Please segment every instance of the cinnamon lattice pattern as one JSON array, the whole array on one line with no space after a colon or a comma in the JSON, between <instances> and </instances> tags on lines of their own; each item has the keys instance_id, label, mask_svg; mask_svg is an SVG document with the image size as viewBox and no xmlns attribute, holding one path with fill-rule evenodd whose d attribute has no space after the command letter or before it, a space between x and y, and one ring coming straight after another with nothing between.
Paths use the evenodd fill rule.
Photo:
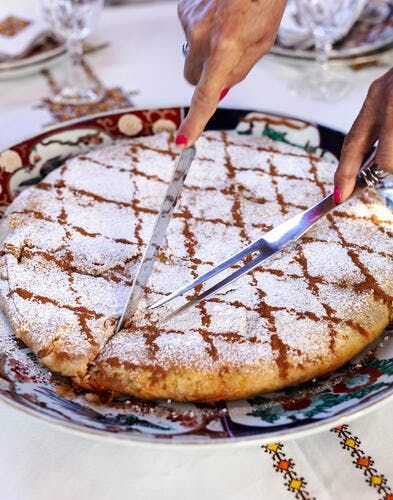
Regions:
<instances>
[{"instance_id":1,"label":"cinnamon lattice pattern","mask_svg":"<svg viewBox=\"0 0 393 500\"><path fill-rule=\"evenodd\" d=\"M201 304L185 318L158 325L153 311L136 316L133 332L122 332L108 341L114 329L106 322L119 314L135 267L152 228L176 154L164 133L153 138L141 138L129 145L91 153L69 163L35 188L37 196L13 216L36 222L29 243L16 232L6 241L5 252L18 260L13 265L10 294L24 318L39 304L44 308L53 307L61 310L60 321L72 316L80 331L72 342L85 345L90 360L103 351L98 361L131 363L135 351L141 363L163 365L170 362L187 363L197 359L201 367L217 363L244 363L267 355L274 359L280 376L285 378L291 365L336 349L337 328L343 325L358 332L368 342L368 333L353 313L371 296L391 308L393 296L386 288L382 274L392 272L392 262L388 247L392 233L392 222L385 211L380 218L373 208L373 196L366 194L342 210L338 210L297 246L245 277L234 288ZM168 232L168 247L161 253L146 299L150 302L171 291L178 281L183 283L251 241L273 226L319 199L326 191L334 167L324 163L321 169L319 159L302 151L263 139L241 137L224 133L209 133L200 141L198 158L187 181L187 185ZM57 281L64 284L54 290L47 277L39 286L46 288L45 293L26 280L21 287L21 267L25 277L42 265L49 267ZM321 336L320 326L328 325L328 341L315 345L313 338L296 335L295 321L300 326L314 325L316 338ZM319 257L322 247L333 252L333 261L338 257L339 274L329 274L332 265ZM85 287L93 285L97 298L87 294ZM48 245L42 235L54 233ZM342 305L342 297L347 297L349 305ZM277 288L284 296L275 298ZM86 255L80 249L88 248Z\"/></svg>"}]
</instances>

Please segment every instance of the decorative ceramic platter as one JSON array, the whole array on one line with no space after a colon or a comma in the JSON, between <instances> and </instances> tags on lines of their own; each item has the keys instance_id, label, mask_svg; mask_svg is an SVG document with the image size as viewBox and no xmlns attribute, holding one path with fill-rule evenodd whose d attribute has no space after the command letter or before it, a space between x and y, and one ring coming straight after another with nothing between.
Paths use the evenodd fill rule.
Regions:
<instances>
[{"instance_id":1,"label":"decorative ceramic platter","mask_svg":"<svg viewBox=\"0 0 393 500\"><path fill-rule=\"evenodd\" d=\"M393 0L371 0L366 3L365 8L358 20L344 37L335 44L331 53L331 58L336 59L352 58L375 52L387 50L393 47ZM270 53L283 56L306 59L316 59L311 36L308 28L300 25L296 16L295 0L290 0L279 33L276 43Z\"/></svg>"},{"instance_id":2,"label":"decorative ceramic platter","mask_svg":"<svg viewBox=\"0 0 393 500\"><path fill-rule=\"evenodd\" d=\"M73 388L66 379L50 373L40 365L32 352L20 341L15 338L4 316L0 314L0 398L32 414L67 428L86 432L127 442L142 441L151 443L212 444L268 440L278 436L282 439L302 432L335 424L373 407L393 394L393 332L388 329L370 349L339 370L325 377L297 386L245 400L214 404L180 404L165 400L157 401L146 401L124 396L113 399ZM57 127L13 146L0 154L0 203L4 209L22 189L37 182L69 157L122 139L176 129L186 109L182 108L139 110L132 109L93 116ZM311 151L328 159L334 159L340 152L344 135L331 129L291 118L246 110L219 109L209 123L209 129L236 129L239 134L263 135ZM387 201L393 195L393 190L387 186L384 192Z\"/></svg>"}]
</instances>

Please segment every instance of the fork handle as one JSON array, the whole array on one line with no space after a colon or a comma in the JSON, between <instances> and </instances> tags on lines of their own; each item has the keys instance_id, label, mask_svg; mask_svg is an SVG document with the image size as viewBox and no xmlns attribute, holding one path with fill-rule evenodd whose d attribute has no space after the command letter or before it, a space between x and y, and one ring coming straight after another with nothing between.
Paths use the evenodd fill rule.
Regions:
<instances>
[{"instance_id":1,"label":"fork handle","mask_svg":"<svg viewBox=\"0 0 393 500\"><path fill-rule=\"evenodd\" d=\"M376 148L374 150L362 165L357 176L356 181L356 186L355 191L368 187L377 187L387 175L387 173L380 170L378 166L375 162L376 154Z\"/></svg>"}]
</instances>

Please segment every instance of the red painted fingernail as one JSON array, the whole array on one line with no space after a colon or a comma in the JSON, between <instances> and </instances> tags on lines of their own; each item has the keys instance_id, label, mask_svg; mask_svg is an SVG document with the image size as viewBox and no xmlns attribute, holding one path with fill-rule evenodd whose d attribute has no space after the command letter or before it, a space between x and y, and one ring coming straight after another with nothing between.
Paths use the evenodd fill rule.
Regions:
<instances>
[{"instance_id":1,"label":"red painted fingernail","mask_svg":"<svg viewBox=\"0 0 393 500\"><path fill-rule=\"evenodd\" d=\"M333 200L335 204L339 204L341 202L342 196L341 190L340 188L336 186L334 189L333 196Z\"/></svg>"},{"instance_id":2,"label":"red painted fingernail","mask_svg":"<svg viewBox=\"0 0 393 500\"><path fill-rule=\"evenodd\" d=\"M176 136L175 142L177 146L185 146L188 142L188 138L187 136L183 134L180 134Z\"/></svg>"},{"instance_id":3,"label":"red painted fingernail","mask_svg":"<svg viewBox=\"0 0 393 500\"><path fill-rule=\"evenodd\" d=\"M230 89L230 87L226 87L222 89L219 97L219 101L220 101L225 98L225 97L228 93Z\"/></svg>"}]
</instances>

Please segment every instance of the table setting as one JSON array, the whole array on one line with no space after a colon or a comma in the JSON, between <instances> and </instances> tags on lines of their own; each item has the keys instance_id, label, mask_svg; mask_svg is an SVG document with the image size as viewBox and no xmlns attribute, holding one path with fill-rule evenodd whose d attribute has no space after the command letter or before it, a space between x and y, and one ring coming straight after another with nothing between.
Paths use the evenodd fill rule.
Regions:
<instances>
[{"instance_id":1,"label":"table setting","mask_svg":"<svg viewBox=\"0 0 393 500\"><path fill-rule=\"evenodd\" d=\"M345 139L372 82L392 67L393 25L392 6L389 0L324 2L289 0L272 51L258 62L248 76L223 99L194 147L176 148L173 138L189 112L193 88L183 78L184 59L189 53L174 1L105 3L99 0L43 0L32 3L22 0L14 6L0 6L0 100L3 124L0 145L1 238L0 279L0 385L1 453L0 498L142 498L348 498L393 499L392 434L393 348L390 283L393 194L392 176L378 167L372 150L365 155L351 199L337 206L331 182Z\"/></svg>"},{"instance_id":2,"label":"table setting","mask_svg":"<svg viewBox=\"0 0 393 500\"><path fill-rule=\"evenodd\" d=\"M369 2L361 12L354 11L348 26L341 37L336 42L330 57L339 59L368 54L382 50L389 50L392 40L390 13L391 6L390 2ZM273 49L273 53L289 56L292 50L294 57L303 58L313 58L313 42L307 29L306 19L298 18L295 2L288 5L281 24L276 45Z\"/></svg>"}]
</instances>

